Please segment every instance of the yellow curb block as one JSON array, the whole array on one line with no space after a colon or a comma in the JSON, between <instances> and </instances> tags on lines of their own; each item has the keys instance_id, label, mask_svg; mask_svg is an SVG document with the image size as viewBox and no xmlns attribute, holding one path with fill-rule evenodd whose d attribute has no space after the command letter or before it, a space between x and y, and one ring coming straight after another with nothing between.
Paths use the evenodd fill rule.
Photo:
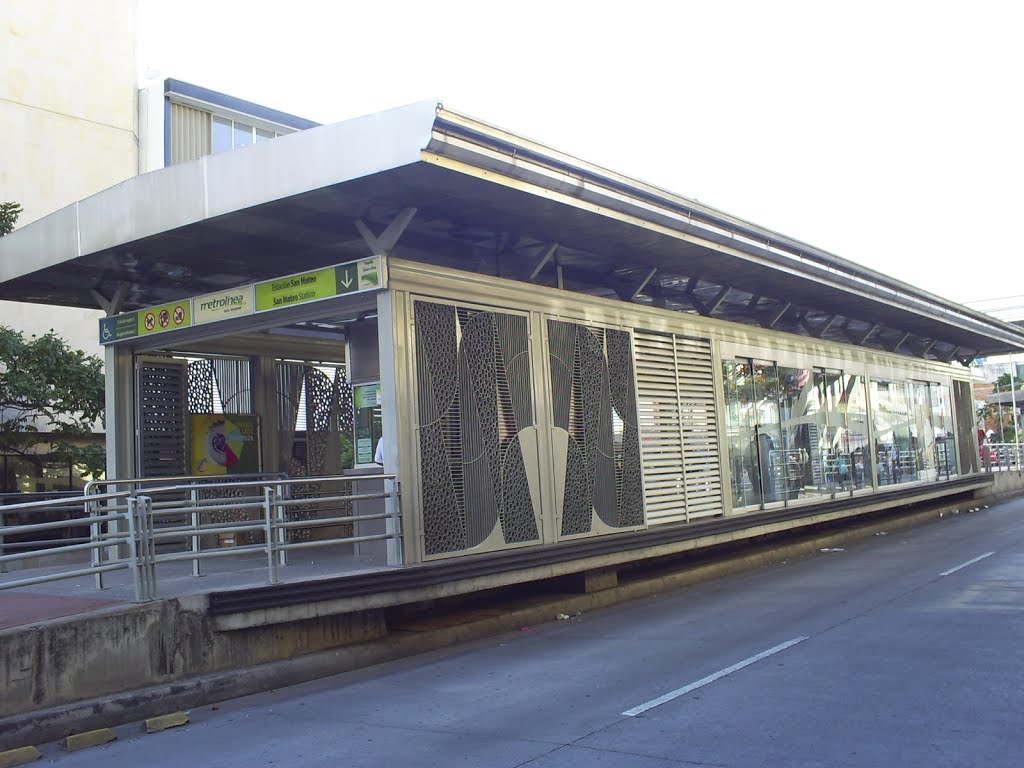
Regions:
<instances>
[{"instance_id":1,"label":"yellow curb block","mask_svg":"<svg viewBox=\"0 0 1024 768\"><path fill-rule=\"evenodd\" d=\"M64 739L64 749L69 752L108 743L118 738L111 729L107 728L99 729L69 736Z\"/></svg>"},{"instance_id":2,"label":"yellow curb block","mask_svg":"<svg viewBox=\"0 0 1024 768\"><path fill-rule=\"evenodd\" d=\"M147 719L145 723L147 733L153 733L162 731L167 729L184 725L189 723L189 717L183 712L178 712Z\"/></svg>"},{"instance_id":3,"label":"yellow curb block","mask_svg":"<svg viewBox=\"0 0 1024 768\"><path fill-rule=\"evenodd\" d=\"M43 756L35 746L29 746L0 752L0 768L11 768L31 762L39 759Z\"/></svg>"}]
</instances>

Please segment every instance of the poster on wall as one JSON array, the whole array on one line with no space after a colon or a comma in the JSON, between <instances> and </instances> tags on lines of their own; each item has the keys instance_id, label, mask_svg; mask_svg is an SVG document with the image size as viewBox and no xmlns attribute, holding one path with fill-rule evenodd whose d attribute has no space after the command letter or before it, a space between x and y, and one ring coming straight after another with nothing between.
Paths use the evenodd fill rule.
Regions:
<instances>
[{"instance_id":1,"label":"poster on wall","mask_svg":"<svg viewBox=\"0 0 1024 768\"><path fill-rule=\"evenodd\" d=\"M382 433L380 400L381 396L380 382L353 385L353 399L355 423L356 451L356 465L373 465L376 445Z\"/></svg>"},{"instance_id":2,"label":"poster on wall","mask_svg":"<svg viewBox=\"0 0 1024 768\"><path fill-rule=\"evenodd\" d=\"M192 475L232 475L256 473L260 472L259 418L251 414L191 414L190 421L190 464Z\"/></svg>"}]
</instances>

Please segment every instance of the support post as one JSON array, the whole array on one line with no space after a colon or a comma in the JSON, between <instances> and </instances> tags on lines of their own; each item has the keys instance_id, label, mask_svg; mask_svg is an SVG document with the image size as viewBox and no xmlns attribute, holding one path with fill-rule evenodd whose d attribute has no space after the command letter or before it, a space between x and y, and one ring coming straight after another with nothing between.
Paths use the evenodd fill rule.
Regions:
<instances>
[{"instance_id":1,"label":"support post","mask_svg":"<svg viewBox=\"0 0 1024 768\"><path fill-rule=\"evenodd\" d=\"M202 576L202 569L199 554L201 550L201 536L200 532L201 514L196 508L199 502L198 495L198 490L194 485L190 489L191 520L194 533L190 538L190 548L194 556L192 559L192 573L193 577L198 577Z\"/></svg>"},{"instance_id":2,"label":"support post","mask_svg":"<svg viewBox=\"0 0 1024 768\"><path fill-rule=\"evenodd\" d=\"M264 498L263 502L265 533L265 544L268 567L268 582L275 585L279 579L277 559L275 555L274 494L273 486L264 487Z\"/></svg>"},{"instance_id":3,"label":"support post","mask_svg":"<svg viewBox=\"0 0 1024 768\"><path fill-rule=\"evenodd\" d=\"M398 330L395 326L395 294L389 290L378 294L378 346L382 412L384 416L382 420L384 472L400 477L402 460L409 461L412 457L401 457L399 450L399 423L409 421L402 418L397 390L397 367L395 339ZM392 534L392 538L387 539L387 559L389 565L401 565L403 561L401 543L396 536L399 526L395 518L400 509L393 500L394 487L389 488L389 481L383 484L384 492L391 491L384 499L385 509L389 516L385 521L387 533Z\"/></svg>"}]
</instances>

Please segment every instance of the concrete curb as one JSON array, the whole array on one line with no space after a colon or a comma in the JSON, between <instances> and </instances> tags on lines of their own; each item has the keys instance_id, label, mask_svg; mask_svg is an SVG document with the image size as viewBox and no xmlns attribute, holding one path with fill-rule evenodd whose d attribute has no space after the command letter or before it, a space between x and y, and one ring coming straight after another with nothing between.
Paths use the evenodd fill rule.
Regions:
<instances>
[{"instance_id":1,"label":"concrete curb","mask_svg":"<svg viewBox=\"0 0 1024 768\"><path fill-rule=\"evenodd\" d=\"M145 720L145 729L147 733L154 733L163 731L168 729L185 725L190 722L188 715L183 712L176 712L147 719Z\"/></svg>"},{"instance_id":2,"label":"concrete curb","mask_svg":"<svg viewBox=\"0 0 1024 768\"><path fill-rule=\"evenodd\" d=\"M32 746L29 746L0 752L0 768L13 768L40 759L42 756L38 749Z\"/></svg>"},{"instance_id":3,"label":"concrete curb","mask_svg":"<svg viewBox=\"0 0 1024 768\"><path fill-rule=\"evenodd\" d=\"M67 736L64 740L63 747L66 751L71 752L105 744L117 739L117 737L110 728L105 727L94 730L77 733Z\"/></svg>"},{"instance_id":4,"label":"concrete curb","mask_svg":"<svg viewBox=\"0 0 1024 768\"><path fill-rule=\"evenodd\" d=\"M963 514L980 505L976 501L934 508L896 518L872 521L838 531L785 543L766 544L758 549L681 570L668 568L662 573L621 580L618 586L586 594L544 595L528 606L514 606L497 615L490 615L463 623L424 631L393 630L384 638L364 644L352 645L246 668L240 668L8 717L0 720L0 749L57 740L77 731L110 727L164 715L170 710L183 710L302 683L444 648L555 620L560 613L570 616L780 562L874 535L917 526L944 517L951 518L954 509Z\"/></svg>"}]
</instances>

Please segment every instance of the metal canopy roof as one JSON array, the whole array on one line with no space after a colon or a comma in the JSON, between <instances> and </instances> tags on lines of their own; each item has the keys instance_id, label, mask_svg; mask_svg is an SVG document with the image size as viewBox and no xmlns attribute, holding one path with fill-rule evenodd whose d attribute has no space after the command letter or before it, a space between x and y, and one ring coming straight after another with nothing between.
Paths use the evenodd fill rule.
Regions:
<instances>
[{"instance_id":1,"label":"metal canopy roof","mask_svg":"<svg viewBox=\"0 0 1024 768\"><path fill-rule=\"evenodd\" d=\"M426 102L314 129L135 177L0 238L0 298L93 308L102 299L126 311L364 256L368 247L360 229L380 232L405 212L416 211L390 253L398 257L524 281L930 359L969 361L975 357L1024 349L1024 329L945 300L838 257L689 200L587 163Z\"/></svg>"}]
</instances>

